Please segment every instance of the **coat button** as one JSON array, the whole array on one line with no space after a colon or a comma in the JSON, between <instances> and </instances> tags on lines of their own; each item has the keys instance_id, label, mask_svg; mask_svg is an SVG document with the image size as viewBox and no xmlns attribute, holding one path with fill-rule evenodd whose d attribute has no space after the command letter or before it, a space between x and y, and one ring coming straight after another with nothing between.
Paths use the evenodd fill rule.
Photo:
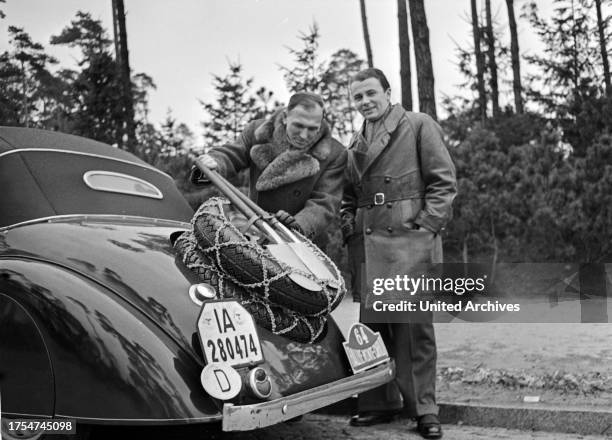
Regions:
<instances>
[{"instance_id":1,"label":"coat button","mask_svg":"<svg viewBox=\"0 0 612 440\"><path fill-rule=\"evenodd\" d=\"M387 202L386 206L388 207L386 208L392 208L393 206L392 202Z\"/></svg>"},{"instance_id":2,"label":"coat button","mask_svg":"<svg viewBox=\"0 0 612 440\"><path fill-rule=\"evenodd\" d=\"M294 196L299 197L301 195L301 191L300 190L296 190L293 192Z\"/></svg>"},{"instance_id":3,"label":"coat button","mask_svg":"<svg viewBox=\"0 0 612 440\"><path fill-rule=\"evenodd\" d=\"M391 178L389 177L385 177L384 180L385 183L389 183L391 182Z\"/></svg>"},{"instance_id":4,"label":"coat button","mask_svg":"<svg viewBox=\"0 0 612 440\"><path fill-rule=\"evenodd\" d=\"M372 233L372 229L370 228L366 228L365 233L365 234L370 235Z\"/></svg>"},{"instance_id":5,"label":"coat button","mask_svg":"<svg viewBox=\"0 0 612 440\"><path fill-rule=\"evenodd\" d=\"M387 227L387 231L390 233L394 232L393 231L393 228L391 227Z\"/></svg>"}]
</instances>

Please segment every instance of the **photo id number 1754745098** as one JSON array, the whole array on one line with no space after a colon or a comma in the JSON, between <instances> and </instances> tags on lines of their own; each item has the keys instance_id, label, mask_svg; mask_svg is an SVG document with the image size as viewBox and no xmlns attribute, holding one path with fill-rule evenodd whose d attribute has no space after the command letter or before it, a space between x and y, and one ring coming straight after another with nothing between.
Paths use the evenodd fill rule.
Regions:
<instances>
[{"instance_id":1,"label":"photo id number 1754745098","mask_svg":"<svg viewBox=\"0 0 612 440\"><path fill-rule=\"evenodd\" d=\"M46 434L74 434L76 431L76 424L74 420L70 419L2 419L3 429L7 434L17 436L21 433L28 432L34 433L37 432L43 432Z\"/></svg>"}]
</instances>

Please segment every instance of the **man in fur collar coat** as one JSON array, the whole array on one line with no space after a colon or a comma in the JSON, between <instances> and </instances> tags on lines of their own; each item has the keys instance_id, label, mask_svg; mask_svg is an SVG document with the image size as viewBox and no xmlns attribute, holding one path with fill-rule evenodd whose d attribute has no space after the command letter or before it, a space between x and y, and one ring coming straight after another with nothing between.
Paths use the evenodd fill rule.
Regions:
<instances>
[{"instance_id":1,"label":"man in fur collar coat","mask_svg":"<svg viewBox=\"0 0 612 440\"><path fill-rule=\"evenodd\" d=\"M337 212L342 194L343 178L347 157L346 149L331 136L330 130L323 118L323 102L320 96L312 93L296 93L290 99L287 107L275 113L268 119L254 121L247 125L240 136L235 142L214 148L200 158L206 165L228 178L246 167L250 172L249 197L265 210L276 214L280 221L314 239L321 238ZM206 182L196 168L192 174L192 182L197 183Z\"/></svg>"},{"instance_id":2,"label":"man in fur collar coat","mask_svg":"<svg viewBox=\"0 0 612 440\"><path fill-rule=\"evenodd\" d=\"M423 113L406 112L401 105L390 104L390 86L382 71L370 68L360 72L352 78L350 89L355 106L365 119L362 129L354 135L348 149L347 183L342 204L343 232L347 241L354 276L353 286L361 295L363 317L370 321L388 320L388 315L369 317L364 310L371 309L373 279L406 275L417 277L423 266L442 262L442 244L440 232L451 217L451 206L457 190L454 166L444 143L440 127L432 118ZM417 429L424 438L437 439L443 437L435 397L436 363L436 348L433 325L428 315L419 321L413 314L411 322L367 322L372 329L379 332L396 363L396 376L394 381L358 396L359 414L350 419L353 426L364 426L388 422L403 408L411 416L417 418Z\"/></svg>"}]
</instances>

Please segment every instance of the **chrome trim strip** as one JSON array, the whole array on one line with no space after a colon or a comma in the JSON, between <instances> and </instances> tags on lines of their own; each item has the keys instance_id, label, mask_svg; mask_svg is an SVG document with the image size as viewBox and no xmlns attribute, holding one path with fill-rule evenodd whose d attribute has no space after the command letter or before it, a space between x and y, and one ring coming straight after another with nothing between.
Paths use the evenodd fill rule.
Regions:
<instances>
[{"instance_id":1,"label":"chrome trim strip","mask_svg":"<svg viewBox=\"0 0 612 440\"><path fill-rule=\"evenodd\" d=\"M79 152L77 151L59 149L31 148L21 148L3 152L5 153L0 153L0 157L10 154L22 152L50 152L72 154L100 158L129 164L137 166L154 171L165 176L170 179L173 180L171 176L164 172L152 166L145 163L143 164L123 159L115 158L99 154Z\"/></svg>"},{"instance_id":2,"label":"chrome trim strip","mask_svg":"<svg viewBox=\"0 0 612 440\"><path fill-rule=\"evenodd\" d=\"M53 418L72 419L82 422L86 422L90 421L102 424L117 422L122 422L126 424L131 423L148 424L157 425L161 422L173 422L177 424L182 423L194 423L219 421L223 418L221 414L217 414L204 417L178 418L172 419L168 418L144 419L103 418L87 417L83 417L72 415L59 414L51 415L46 415L2 412L2 418L42 418L49 419Z\"/></svg>"},{"instance_id":3,"label":"chrome trim strip","mask_svg":"<svg viewBox=\"0 0 612 440\"><path fill-rule=\"evenodd\" d=\"M158 425L162 422L173 422L177 424L182 423L192 423L209 422L220 421L222 417L221 414L219 414L203 417L179 418L171 419L173 418L137 419L109 418L81 417L73 415L57 414L53 417L75 419L81 422L97 422L100 424L110 424L116 422L127 424L133 423L138 424L147 424Z\"/></svg>"},{"instance_id":4,"label":"chrome trim strip","mask_svg":"<svg viewBox=\"0 0 612 440\"><path fill-rule=\"evenodd\" d=\"M3 410L2 414L2 418L8 419L13 418L39 418L50 419L54 417L52 415L34 414L15 413L13 412L4 412Z\"/></svg>"},{"instance_id":5,"label":"chrome trim strip","mask_svg":"<svg viewBox=\"0 0 612 440\"><path fill-rule=\"evenodd\" d=\"M85 184L93 190L132 195L148 198L159 199L159 200L163 199L163 194L156 186L149 182L144 180L127 174L101 170L91 170L84 173L83 178ZM95 176L98 175L119 177L138 182L156 191L156 194L150 194L124 189L108 188L98 185L96 185L90 181L91 176Z\"/></svg>"},{"instance_id":6,"label":"chrome trim strip","mask_svg":"<svg viewBox=\"0 0 612 440\"><path fill-rule=\"evenodd\" d=\"M90 222L118 219L124 221L145 222L149 223L152 222L161 226L164 224L175 225L182 228L189 229L191 224L185 222L169 219L163 219L139 216L122 215L114 214L66 214L64 215L49 216L25 221L2 227L0 227L0 233L4 233L11 229L18 227L25 226L33 224L49 222L49 223L65 221L66 220L76 220L81 219L84 221L92 221Z\"/></svg>"},{"instance_id":7,"label":"chrome trim strip","mask_svg":"<svg viewBox=\"0 0 612 440\"><path fill-rule=\"evenodd\" d=\"M395 375L395 367L393 359L383 364L374 368L328 384L323 385L289 396L276 399L272 401L248 405L234 405L230 403L224 403L222 426L223 431L245 431L269 426L298 416L345 399L351 396L376 387L392 380Z\"/></svg>"}]
</instances>

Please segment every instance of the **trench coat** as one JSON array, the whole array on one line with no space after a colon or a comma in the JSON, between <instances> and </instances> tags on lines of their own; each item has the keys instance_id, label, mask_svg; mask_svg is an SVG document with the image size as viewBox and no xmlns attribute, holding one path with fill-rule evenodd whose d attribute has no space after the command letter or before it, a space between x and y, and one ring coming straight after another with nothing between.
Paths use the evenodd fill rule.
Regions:
<instances>
[{"instance_id":1,"label":"trench coat","mask_svg":"<svg viewBox=\"0 0 612 440\"><path fill-rule=\"evenodd\" d=\"M394 278L398 275L418 276L424 265L442 262L442 244L440 232L451 217L451 206L456 193L455 169L445 145L440 126L427 114L407 112L399 105L393 105L384 117L382 126L368 145L363 135L364 127L355 135L350 143L346 182L342 205L343 230L354 230L353 235L348 238L349 258L353 275L353 288L361 298L363 311L375 297L371 295L374 278ZM388 410L393 411L405 408L409 416L416 417L439 412L435 400L436 361L437 356L433 322L389 323L378 313L379 320L367 321L371 329L379 332L396 364L395 380L360 395L358 401L359 412Z\"/></svg>"},{"instance_id":2,"label":"trench coat","mask_svg":"<svg viewBox=\"0 0 612 440\"><path fill-rule=\"evenodd\" d=\"M215 158L219 165L218 171L226 177L231 177L244 168L249 168L249 197L265 210L272 213L283 210L294 216L303 233L320 245L328 226L338 214L342 193L347 157L346 148L332 137L328 126L324 121L321 129L308 148L297 151L289 145L280 111L269 118L256 120L248 124L236 141L212 149L207 153ZM196 183L200 176L196 172L192 179Z\"/></svg>"},{"instance_id":3,"label":"trench coat","mask_svg":"<svg viewBox=\"0 0 612 440\"><path fill-rule=\"evenodd\" d=\"M341 210L343 223L349 223L353 233L347 240L354 278L353 287L364 297L366 292L371 292L374 278L393 278L397 275L409 274L424 264L442 262L442 244L440 233L451 217L451 206L457 190L454 166L444 142L440 127L431 117L423 113L406 112L400 105L393 105L385 117L383 129L378 132L370 145L366 145L362 129L354 135L348 148L349 156L346 174L346 181Z\"/></svg>"}]
</instances>

